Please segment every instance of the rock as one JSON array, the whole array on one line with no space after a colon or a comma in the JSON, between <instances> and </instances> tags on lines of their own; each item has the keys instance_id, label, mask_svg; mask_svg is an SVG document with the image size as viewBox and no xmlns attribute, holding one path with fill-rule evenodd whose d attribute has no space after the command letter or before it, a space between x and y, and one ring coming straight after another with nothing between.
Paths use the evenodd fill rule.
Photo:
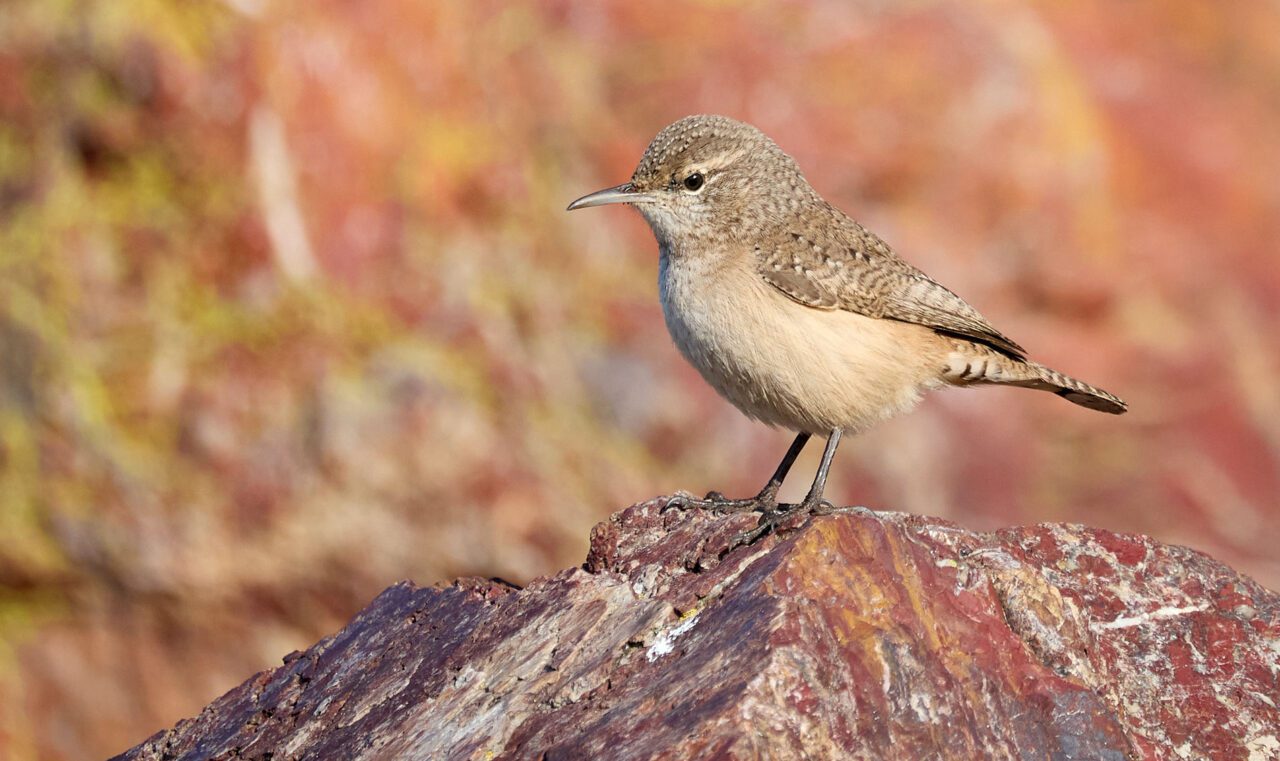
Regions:
<instances>
[{"instance_id":1,"label":"rock","mask_svg":"<svg viewBox=\"0 0 1280 761\"><path fill-rule=\"evenodd\" d=\"M862 510L841 511L719 557L732 536L754 524L755 516L668 510L659 499L626 509L595 528L586 564L518 589L499 581L467 579L439 589L403 583L386 590L345 629L226 694L200 713L123 754L122 759L883 759L1277 759L1280 751L1280 597L1201 553L1139 537L1068 525L1044 525L977 534L937 519Z\"/></svg>"}]
</instances>

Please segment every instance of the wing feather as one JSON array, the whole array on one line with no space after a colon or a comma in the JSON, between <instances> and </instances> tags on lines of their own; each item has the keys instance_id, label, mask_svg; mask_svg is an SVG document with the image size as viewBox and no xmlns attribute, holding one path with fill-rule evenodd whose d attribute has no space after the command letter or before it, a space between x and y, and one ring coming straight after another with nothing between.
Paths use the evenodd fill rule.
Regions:
<instances>
[{"instance_id":1,"label":"wing feather","mask_svg":"<svg viewBox=\"0 0 1280 761\"><path fill-rule=\"evenodd\" d=\"M829 205L827 224L817 226L822 233L792 231L756 246L759 271L766 281L796 302L818 309L842 309L872 317L892 319L922 325L943 333L979 342L1020 360L1026 357L1024 349L994 328L981 314L960 297L896 255L883 240Z\"/></svg>"}]
</instances>

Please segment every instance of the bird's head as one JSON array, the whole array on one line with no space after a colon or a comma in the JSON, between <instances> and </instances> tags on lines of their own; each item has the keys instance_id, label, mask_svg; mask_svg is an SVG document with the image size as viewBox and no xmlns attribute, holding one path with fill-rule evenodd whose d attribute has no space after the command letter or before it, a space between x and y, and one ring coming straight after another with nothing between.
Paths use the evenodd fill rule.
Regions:
<instances>
[{"instance_id":1,"label":"bird's head","mask_svg":"<svg viewBox=\"0 0 1280 761\"><path fill-rule=\"evenodd\" d=\"M651 226L660 243L670 245L685 241L711 238L732 239L751 236L764 225L775 224L782 218L795 213L815 196L792 158L756 127L724 116L700 115L686 117L667 126L653 139L629 182L584 196L568 206L569 210L608 204L634 204Z\"/></svg>"}]
</instances>

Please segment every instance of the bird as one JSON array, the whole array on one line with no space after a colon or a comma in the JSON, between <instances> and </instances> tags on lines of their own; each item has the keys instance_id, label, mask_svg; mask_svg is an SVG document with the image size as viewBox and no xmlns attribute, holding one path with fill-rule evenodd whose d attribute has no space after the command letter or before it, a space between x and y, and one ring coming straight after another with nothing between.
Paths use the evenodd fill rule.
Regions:
<instances>
[{"instance_id":1,"label":"bird","mask_svg":"<svg viewBox=\"0 0 1280 761\"><path fill-rule=\"evenodd\" d=\"M841 436L856 434L915 407L925 393L947 387L1002 385L1048 391L1085 408L1112 414L1125 413L1126 403L1113 394L1038 363L958 295L903 259L880 237L825 200L806 180L796 161L758 128L723 115L692 115L664 127L649 144L629 181L577 198L567 210L618 204L632 205L647 222L659 246L658 285L664 322L679 352L719 394L748 417L797 435L768 482L755 497L731 500L718 492L679 498L680 507L760 511L760 522L734 544L748 543L778 527L785 516L831 509L822 494ZM780 506L777 493L796 459L813 436L827 437L820 464L803 502Z\"/></svg>"}]
</instances>

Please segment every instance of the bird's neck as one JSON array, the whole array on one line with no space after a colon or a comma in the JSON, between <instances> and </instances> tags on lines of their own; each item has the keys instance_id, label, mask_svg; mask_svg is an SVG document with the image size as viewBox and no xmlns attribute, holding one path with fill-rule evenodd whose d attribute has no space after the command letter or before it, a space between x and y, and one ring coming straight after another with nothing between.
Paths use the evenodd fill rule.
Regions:
<instances>
[{"instance_id":1,"label":"bird's neck","mask_svg":"<svg viewBox=\"0 0 1280 761\"><path fill-rule=\"evenodd\" d=\"M728 249L750 248L753 242L759 239L761 234L758 223L759 219L736 217L721 220L710 218L695 221L675 218L671 215L659 212L644 214L663 255L675 259L695 259Z\"/></svg>"}]
</instances>

